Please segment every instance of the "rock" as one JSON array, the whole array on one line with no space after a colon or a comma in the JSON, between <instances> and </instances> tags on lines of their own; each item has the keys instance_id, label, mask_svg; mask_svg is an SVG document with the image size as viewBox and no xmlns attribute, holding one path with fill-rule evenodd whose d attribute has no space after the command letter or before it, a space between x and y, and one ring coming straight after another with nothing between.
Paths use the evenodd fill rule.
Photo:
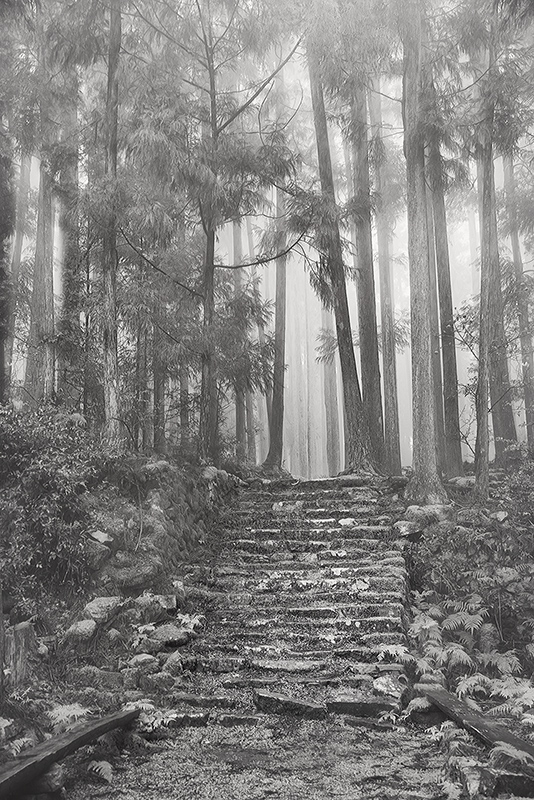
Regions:
<instances>
[{"instance_id":1,"label":"rock","mask_svg":"<svg viewBox=\"0 0 534 800\"><path fill-rule=\"evenodd\" d=\"M449 479L448 483L458 488L463 489L472 489L475 484L475 476L469 476L461 477L460 476Z\"/></svg>"},{"instance_id":2,"label":"rock","mask_svg":"<svg viewBox=\"0 0 534 800\"><path fill-rule=\"evenodd\" d=\"M452 516L453 511L452 506L440 505L433 505L421 506L415 505L409 506L406 510L404 517L407 520L418 524L422 528L435 523L449 520Z\"/></svg>"},{"instance_id":3,"label":"rock","mask_svg":"<svg viewBox=\"0 0 534 800\"><path fill-rule=\"evenodd\" d=\"M96 632L97 628L97 623L92 619L86 619L77 622L70 626L65 633L65 639L74 644L79 644L88 643L92 638Z\"/></svg>"},{"instance_id":4,"label":"rock","mask_svg":"<svg viewBox=\"0 0 534 800\"><path fill-rule=\"evenodd\" d=\"M186 594L183 580L174 580L172 584L178 607L181 607L186 598Z\"/></svg>"},{"instance_id":5,"label":"rock","mask_svg":"<svg viewBox=\"0 0 534 800\"><path fill-rule=\"evenodd\" d=\"M151 553L129 553L119 550L115 555L114 560L106 565L105 576L115 585L119 588L126 590L149 588L162 570L162 563L158 556Z\"/></svg>"},{"instance_id":6,"label":"rock","mask_svg":"<svg viewBox=\"0 0 534 800\"><path fill-rule=\"evenodd\" d=\"M94 571L98 571L111 556L111 550L105 545L100 543L100 542L88 539L85 544L86 555L89 568Z\"/></svg>"},{"instance_id":7,"label":"rock","mask_svg":"<svg viewBox=\"0 0 534 800\"><path fill-rule=\"evenodd\" d=\"M181 675L183 671L183 662L181 653L178 651L174 651L176 652L170 654L166 660L164 666L162 667L163 671L167 672L173 676L177 677Z\"/></svg>"},{"instance_id":8,"label":"rock","mask_svg":"<svg viewBox=\"0 0 534 800\"><path fill-rule=\"evenodd\" d=\"M398 520L393 526L394 532L399 536L413 542L417 541L423 536L423 531L419 523L413 521L403 520Z\"/></svg>"},{"instance_id":9,"label":"rock","mask_svg":"<svg viewBox=\"0 0 534 800\"><path fill-rule=\"evenodd\" d=\"M284 515L288 515L297 513L301 512L304 506L304 501L299 500L292 503L287 501L280 501L276 502L272 505L272 509L275 514Z\"/></svg>"},{"instance_id":10,"label":"rock","mask_svg":"<svg viewBox=\"0 0 534 800\"><path fill-rule=\"evenodd\" d=\"M177 647L182 646L188 643L191 637L190 632L171 623L167 623L157 628L138 644L136 648L136 653L155 653L160 651L167 647Z\"/></svg>"},{"instance_id":11,"label":"rock","mask_svg":"<svg viewBox=\"0 0 534 800\"><path fill-rule=\"evenodd\" d=\"M137 669L140 673L149 674L158 672L160 668L159 661L156 657L146 653L142 653L133 656L128 662L128 668Z\"/></svg>"},{"instance_id":12,"label":"rock","mask_svg":"<svg viewBox=\"0 0 534 800\"><path fill-rule=\"evenodd\" d=\"M497 511L490 514L490 519L495 520L502 523L503 522L507 519L509 515L506 511L502 510Z\"/></svg>"},{"instance_id":13,"label":"rock","mask_svg":"<svg viewBox=\"0 0 534 800\"><path fill-rule=\"evenodd\" d=\"M139 679L139 684L140 688L146 691L168 691L174 687L175 680L174 677L167 672L159 672L152 674L142 674Z\"/></svg>"},{"instance_id":14,"label":"rock","mask_svg":"<svg viewBox=\"0 0 534 800\"><path fill-rule=\"evenodd\" d=\"M348 517L350 518L344 518L339 520L338 524L342 527L353 527L357 524L357 520L354 518Z\"/></svg>"},{"instance_id":15,"label":"rock","mask_svg":"<svg viewBox=\"0 0 534 800\"><path fill-rule=\"evenodd\" d=\"M489 525L490 521L487 515L479 509L473 508L464 508L457 512L456 518L458 525L465 526L482 526Z\"/></svg>"},{"instance_id":16,"label":"rock","mask_svg":"<svg viewBox=\"0 0 534 800\"><path fill-rule=\"evenodd\" d=\"M139 686L139 680L142 673L138 669L132 668L126 668L122 669L121 673L123 677L123 685L126 690L136 690Z\"/></svg>"},{"instance_id":17,"label":"rock","mask_svg":"<svg viewBox=\"0 0 534 800\"><path fill-rule=\"evenodd\" d=\"M101 530L96 530L89 533L90 537L101 544L106 545L113 543L113 537L107 533Z\"/></svg>"},{"instance_id":18,"label":"rock","mask_svg":"<svg viewBox=\"0 0 534 800\"><path fill-rule=\"evenodd\" d=\"M17 728L14 720L0 717L0 745L3 744L14 736L17 732Z\"/></svg>"},{"instance_id":19,"label":"rock","mask_svg":"<svg viewBox=\"0 0 534 800\"><path fill-rule=\"evenodd\" d=\"M119 596L112 596L110 597L98 597L89 602L84 608L83 612L85 619L91 619L100 624L104 624L108 622L120 608L122 601Z\"/></svg>"},{"instance_id":20,"label":"rock","mask_svg":"<svg viewBox=\"0 0 534 800\"><path fill-rule=\"evenodd\" d=\"M322 719L326 716L327 710L324 705L287 696L281 694L258 691L254 692L254 701L257 708L262 711L278 714L288 714L310 719Z\"/></svg>"},{"instance_id":21,"label":"rock","mask_svg":"<svg viewBox=\"0 0 534 800\"><path fill-rule=\"evenodd\" d=\"M379 697L370 692L358 691L349 693L347 692L338 694L334 696L326 701L326 706L329 712L337 714L346 714L359 717L374 717L384 712L391 711L398 711L400 706L398 700L384 697Z\"/></svg>"},{"instance_id":22,"label":"rock","mask_svg":"<svg viewBox=\"0 0 534 800\"><path fill-rule=\"evenodd\" d=\"M263 717L260 715L234 714L220 714L216 720L217 723L224 727L247 726L257 726L263 721Z\"/></svg>"},{"instance_id":23,"label":"rock","mask_svg":"<svg viewBox=\"0 0 534 800\"><path fill-rule=\"evenodd\" d=\"M209 712L178 712L170 722L169 727L177 728L186 727L199 727L208 725L209 716Z\"/></svg>"},{"instance_id":24,"label":"rock","mask_svg":"<svg viewBox=\"0 0 534 800\"><path fill-rule=\"evenodd\" d=\"M100 669L98 667L90 665L84 665L77 667L72 667L69 671L69 678L74 682L86 686L90 686L96 688L106 688L111 689L120 687L123 683L123 677L122 673Z\"/></svg>"}]
</instances>

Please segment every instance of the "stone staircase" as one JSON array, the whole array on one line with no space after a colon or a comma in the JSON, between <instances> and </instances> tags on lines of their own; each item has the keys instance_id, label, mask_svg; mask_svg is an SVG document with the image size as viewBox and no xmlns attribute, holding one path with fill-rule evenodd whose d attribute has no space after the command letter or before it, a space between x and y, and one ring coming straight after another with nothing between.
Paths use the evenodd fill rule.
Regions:
<instances>
[{"instance_id":1,"label":"stone staircase","mask_svg":"<svg viewBox=\"0 0 534 800\"><path fill-rule=\"evenodd\" d=\"M266 713L286 713L314 719L337 713L374 718L388 711L398 712L406 681L399 658L406 644L405 619L407 576L402 543L392 531L393 516L401 510L395 483L382 479L347 476L334 479L280 482L242 491L238 505L227 512L224 531L219 532L214 563L208 579L211 590L219 594L215 610L208 616L206 630L193 648L200 668L195 679L195 692L210 693L223 709L232 698L238 712L233 723L225 708L223 716L227 724L252 723ZM211 711L211 719L217 721L217 712Z\"/></svg>"}]
</instances>

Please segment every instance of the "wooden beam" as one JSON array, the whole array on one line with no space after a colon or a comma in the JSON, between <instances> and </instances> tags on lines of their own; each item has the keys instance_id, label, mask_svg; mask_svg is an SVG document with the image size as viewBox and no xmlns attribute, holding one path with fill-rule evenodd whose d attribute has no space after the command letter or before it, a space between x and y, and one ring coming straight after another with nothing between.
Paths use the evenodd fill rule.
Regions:
<instances>
[{"instance_id":1,"label":"wooden beam","mask_svg":"<svg viewBox=\"0 0 534 800\"><path fill-rule=\"evenodd\" d=\"M449 717L468 731L484 741L488 745L493 746L498 742L503 742L520 751L527 753L534 759L534 743L512 733L501 723L473 710L465 703L452 694L441 688L430 687L424 691L429 700Z\"/></svg>"},{"instance_id":2,"label":"wooden beam","mask_svg":"<svg viewBox=\"0 0 534 800\"><path fill-rule=\"evenodd\" d=\"M16 761L9 764L0 773L0 800L17 800L21 794L21 788L30 784L48 770L53 764L107 732L118 727L124 727L134 720L139 716L139 710L120 712L94 721L83 723L68 731L45 741L30 750L21 752Z\"/></svg>"}]
</instances>

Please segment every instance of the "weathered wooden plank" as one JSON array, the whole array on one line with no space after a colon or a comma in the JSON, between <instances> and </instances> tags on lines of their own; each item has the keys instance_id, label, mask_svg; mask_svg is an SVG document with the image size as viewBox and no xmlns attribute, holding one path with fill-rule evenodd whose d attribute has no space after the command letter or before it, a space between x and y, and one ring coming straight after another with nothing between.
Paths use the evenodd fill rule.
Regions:
<instances>
[{"instance_id":1,"label":"weathered wooden plank","mask_svg":"<svg viewBox=\"0 0 534 800\"><path fill-rule=\"evenodd\" d=\"M521 751L527 753L534 759L534 744L512 733L502 724L480 713L474 711L465 703L444 689L431 687L424 691L429 700L457 723L492 747L498 742L504 742Z\"/></svg>"},{"instance_id":2,"label":"weathered wooden plank","mask_svg":"<svg viewBox=\"0 0 534 800\"><path fill-rule=\"evenodd\" d=\"M83 723L68 731L43 742L30 750L22 752L16 761L9 764L4 770L0 771L0 800L17 800L20 796L21 788L29 784L49 769L52 764L58 761L112 729L125 726L139 716L139 710L120 712L94 721Z\"/></svg>"}]
</instances>

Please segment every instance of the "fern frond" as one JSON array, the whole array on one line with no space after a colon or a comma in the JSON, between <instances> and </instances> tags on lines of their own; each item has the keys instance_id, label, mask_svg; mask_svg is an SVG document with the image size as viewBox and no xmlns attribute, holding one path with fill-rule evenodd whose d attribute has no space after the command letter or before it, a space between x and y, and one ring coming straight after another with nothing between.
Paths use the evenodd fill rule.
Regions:
<instances>
[{"instance_id":1,"label":"fern frond","mask_svg":"<svg viewBox=\"0 0 534 800\"><path fill-rule=\"evenodd\" d=\"M106 782L111 783L113 779L113 769L110 763L106 761L91 761L88 765L88 770L95 774Z\"/></svg>"}]
</instances>

